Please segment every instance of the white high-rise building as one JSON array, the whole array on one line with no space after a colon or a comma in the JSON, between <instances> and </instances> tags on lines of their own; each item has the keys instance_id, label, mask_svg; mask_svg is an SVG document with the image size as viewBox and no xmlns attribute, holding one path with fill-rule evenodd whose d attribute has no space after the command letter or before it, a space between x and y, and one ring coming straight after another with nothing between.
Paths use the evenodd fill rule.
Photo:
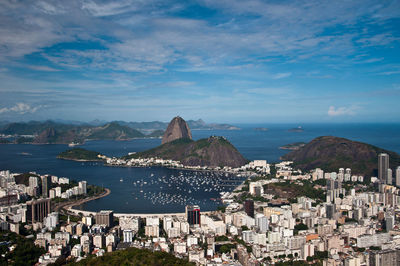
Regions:
<instances>
[{"instance_id":1,"label":"white high-rise building","mask_svg":"<svg viewBox=\"0 0 400 266\"><path fill-rule=\"evenodd\" d=\"M56 187L55 190L55 196L57 197L61 197L62 191L61 187Z\"/></svg>"},{"instance_id":2,"label":"white high-rise building","mask_svg":"<svg viewBox=\"0 0 400 266\"><path fill-rule=\"evenodd\" d=\"M392 171L389 167L387 170L387 183L388 185L392 185Z\"/></svg>"},{"instance_id":3,"label":"white high-rise building","mask_svg":"<svg viewBox=\"0 0 400 266\"><path fill-rule=\"evenodd\" d=\"M49 214L48 215L48 216L44 218L44 223L45 227L51 230L54 229L58 225L59 221L59 216L58 212L53 212Z\"/></svg>"},{"instance_id":4,"label":"white high-rise building","mask_svg":"<svg viewBox=\"0 0 400 266\"><path fill-rule=\"evenodd\" d=\"M33 188L38 186L38 177L34 176L30 176L29 179L29 187Z\"/></svg>"},{"instance_id":5,"label":"white high-rise building","mask_svg":"<svg viewBox=\"0 0 400 266\"><path fill-rule=\"evenodd\" d=\"M255 221L255 223L256 227L261 231L259 232L266 233L268 230L268 218L265 216L261 214L256 214Z\"/></svg>"},{"instance_id":6,"label":"white high-rise building","mask_svg":"<svg viewBox=\"0 0 400 266\"><path fill-rule=\"evenodd\" d=\"M83 194L87 194L87 181L80 181L78 184L80 192Z\"/></svg>"}]
</instances>

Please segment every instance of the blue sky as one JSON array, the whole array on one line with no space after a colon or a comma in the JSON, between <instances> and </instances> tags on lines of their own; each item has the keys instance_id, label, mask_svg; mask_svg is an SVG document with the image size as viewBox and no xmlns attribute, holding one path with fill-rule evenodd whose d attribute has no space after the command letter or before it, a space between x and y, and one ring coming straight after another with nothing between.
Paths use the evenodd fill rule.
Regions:
<instances>
[{"instance_id":1,"label":"blue sky","mask_svg":"<svg viewBox=\"0 0 400 266\"><path fill-rule=\"evenodd\" d=\"M284 122L400 122L400 1L316 1L207 0L189 1L124 0L120 1L14 1L2 0L0 6L0 119L13 121L55 119L89 121L94 119L136 121L169 121L174 115L180 115L186 119L202 118L208 122L253 123Z\"/></svg>"}]
</instances>

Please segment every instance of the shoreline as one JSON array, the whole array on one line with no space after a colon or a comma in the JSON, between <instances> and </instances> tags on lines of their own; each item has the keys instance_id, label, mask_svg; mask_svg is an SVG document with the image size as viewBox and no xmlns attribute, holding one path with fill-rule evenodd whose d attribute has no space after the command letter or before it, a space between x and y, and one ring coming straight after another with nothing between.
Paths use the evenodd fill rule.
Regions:
<instances>
[{"instance_id":1,"label":"shoreline","mask_svg":"<svg viewBox=\"0 0 400 266\"><path fill-rule=\"evenodd\" d=\"M71 159L61 158L57 157L57 159L72 161L81 162L103 162L103 166L111 167L132 168L136 168L159 167L163 168L179 170L196 171L207 172L220 173L224 173L237 175L241 175L241 177L243 177L247 178L255 174L255 173L250 171L240 172L235 172L227 170L205 169L200 169L188 167L175 167L162 165L158 164L142 166L140 165L123 165L109 164L107 163L103 160L89 160Z\"/></svg>"},{"instance_id":2,"label":"shoreline","mask_svg":"<svg viewBox=\"0 0 400 266\"><path fill-rule=\"evenodd\" d=\"M71 202L66 202L65 204L61 204L55 208L55 211L57 211L65 209L67 212L75 206L79 205L95 200L108 196L110 193L111 195L111 191L109 188L105 188L105 191L103 192L99 195L86 198Z\"/></svg>"}]
</instances>

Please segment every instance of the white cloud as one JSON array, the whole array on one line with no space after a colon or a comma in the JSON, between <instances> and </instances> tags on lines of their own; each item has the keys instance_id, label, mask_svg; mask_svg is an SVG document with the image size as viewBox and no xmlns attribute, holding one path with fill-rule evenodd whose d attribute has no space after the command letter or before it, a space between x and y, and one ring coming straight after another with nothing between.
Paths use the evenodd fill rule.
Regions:
<instances>
[{"instance_id":1,"label":"white cloud","mask_svg":"<svg viewBox=\"0 0 400 266\"><path fill-rule=\"evenodd\" d=\"M43 106L38 106L32 107L31 105L24 103L17 103L13 106L8 108L6 107L0 108L0 114L4 113L13 112L21 114L30 113L34 113Z\"/></svg>"},{"instance_id":2,"label":"white cloud","mask_svg":"<svg viewBox=\"0 0 400 266\"><path fill-rule=\"evenodd\" d=\"M278 73L273 76L273 79L280 79L288 77L292 75L292 73L288 72L286 73Z\"/></svg>"},{"instance_id":3,"label":"white cloud","mask_svg":"<svg viewBox=\"0 0 400 266\"><path fill-rule=\"evenodd\" d=\"M332 117L338 116L342 116L355 115L355 111L359 108L356 106L344 107L340 107L330 106L328 110L328 115Z\"/></svg>"}]
</instances>

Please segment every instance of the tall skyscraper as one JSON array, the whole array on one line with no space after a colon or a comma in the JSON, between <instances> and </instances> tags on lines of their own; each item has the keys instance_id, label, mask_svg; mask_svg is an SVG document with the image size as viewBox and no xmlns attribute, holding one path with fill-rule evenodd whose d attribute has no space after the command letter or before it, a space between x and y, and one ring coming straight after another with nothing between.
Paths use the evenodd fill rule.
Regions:
<instances>
[{"instance_id":1,"label":"tall skyscraper","mask_svg":"<svg viewBox=\"0 0 400 266\"><path fill-rule=\"evenodd\" d=\"M42 177L42 196L46 198L49 196L49 191L51 184L51 177L47 175Z\"/></svg>"},{"instance_id":2,"label":"tall skyscraper","mask_svg":"<svg viewBox=\"0 0 400 266\"><path fill-rule=\"evenodd\" d=\"M201 224L200 211L200 207L196 205L187 205L186 208L186 215L187 221L189 224L190 225L199 225Z\"/></svg>"},{"instance_id":3,"label":"tall skyscraper","mask_svg":"<svg viewBox=\"0 0 400 266\"><path fill-rule=\"evenodd\" d=\"M254 201L252 200L246 200L244 204L245 211L247 215L254 218Z\"/></svg>"},{"instance_id":4,"label":"tall skyscraper","mask_svg":"<svg viewBox=\"0 0 400 266\"><path fill-rule=\"evenodd\" d=\"M383 183L386 183L387 181L387 171L389 168L389 155L385 153L382 153L378 155L378 176L379 180Z\"/></svg>"},{"instance_id":5,"label":"tall skyscraper","mask_svg":"<svg viewBox=\"0 0 400 266\"><path fill-rule=\"evenodd\" d=\"M400 187L400 166L398 166L396 170L396 186L399 187Z\"/></svg>"}]
</instances>

